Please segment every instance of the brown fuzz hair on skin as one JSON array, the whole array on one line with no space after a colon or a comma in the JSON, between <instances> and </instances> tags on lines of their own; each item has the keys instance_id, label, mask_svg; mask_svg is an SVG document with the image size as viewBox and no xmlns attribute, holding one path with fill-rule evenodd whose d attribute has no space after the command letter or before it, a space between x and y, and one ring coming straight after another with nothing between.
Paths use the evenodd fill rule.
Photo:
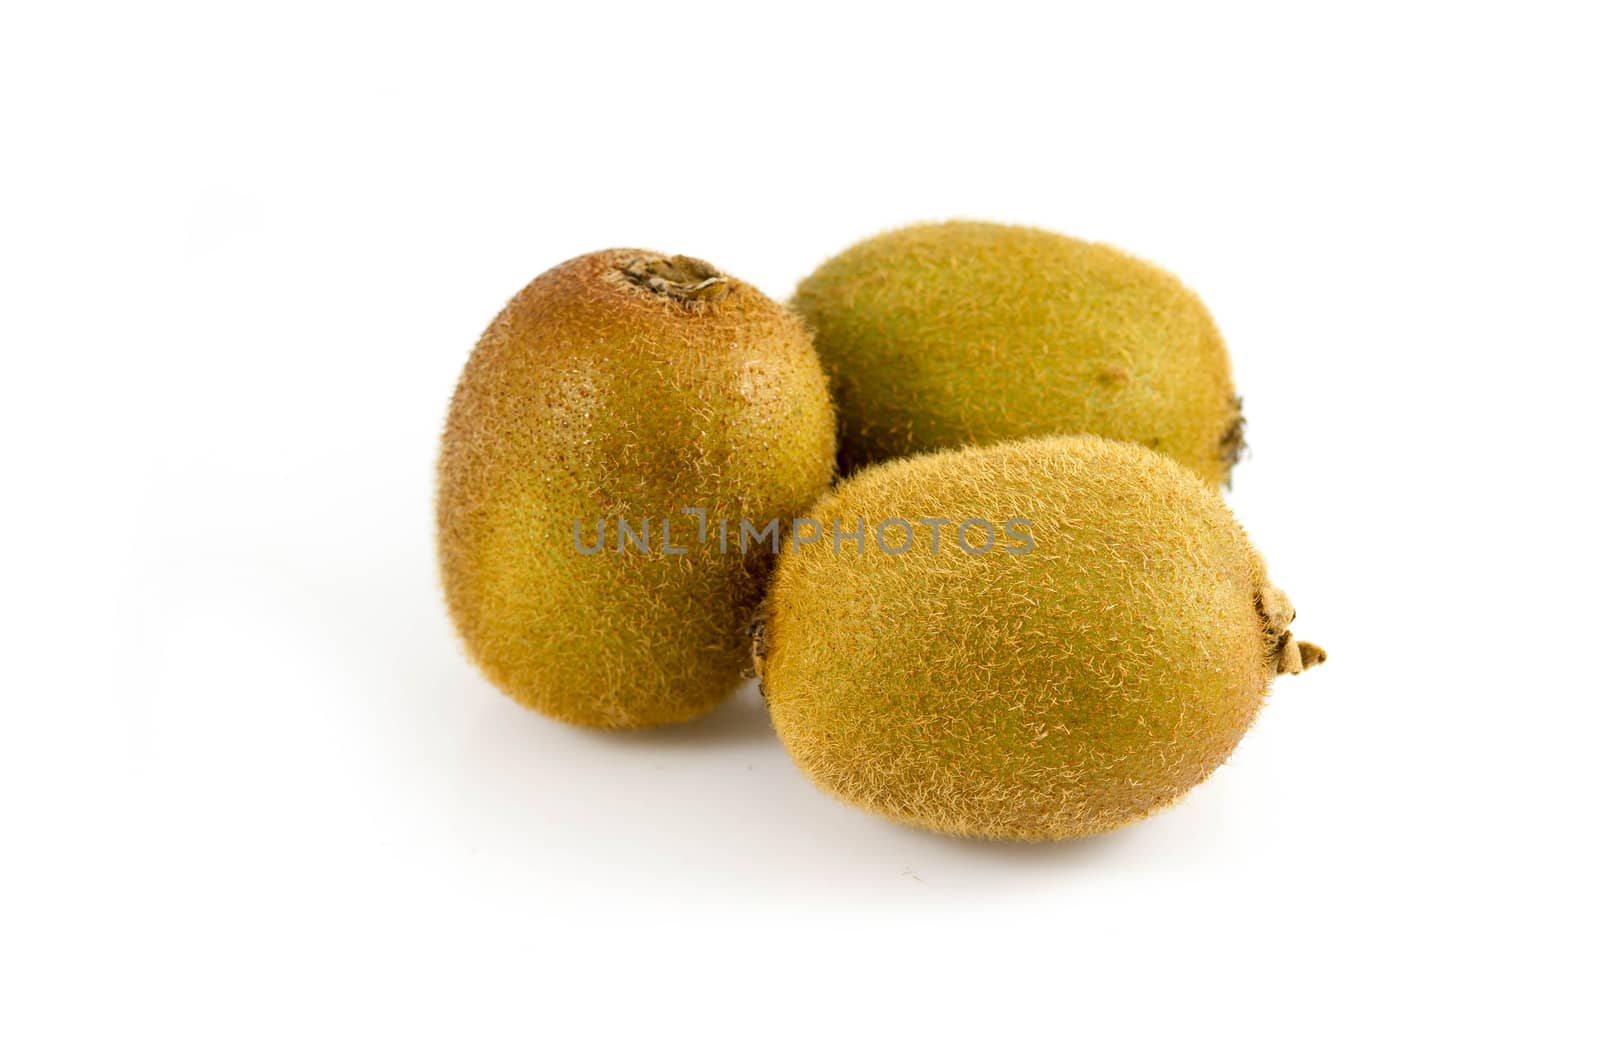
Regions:
<instances>
[{"instance_id":1,"label":"brown fuzz hair on skin","mask_svg":"<svg viewBox=\"0 0 1600 1063\"><path fill-rule=\"evenodd\" d=\"M800 284L791 302L814 331L814 341L835 389L841 422L840 461L846 473L880 460L951 447L1058 433L1088 433L1142 444L1177 459L1215 487L1226 484L1243 446L1243 421L1224 342L1204 304L1170 273L1109 246L1038 229L970 221L913 225L864 240L828 261Z\"/></svg>"},{"instance_id":2,"label":"brown fuzz hair on skin","mask_svg":"<svg viewBox=\"0 0 1600 1063\"><path fill-rule=\"evenodd\" d=\"M736 686L749 658L748 624L774 560L770 552L720 550L719 521L792 521L825 489L833 476L835 425L827 384L802 322L754 288L694 258L619 248L575 258L543 274L514 297L484 332L468 360L452 400L439 457L436 514L438 557L448 609L471 657L492 682L523 705L573 723L603 728L631 728L691 719L711 710ZM636 532L648 522L647 551L621 541L619 519ZM595 546L603 523L604 548L590 555L576 548Z\"/></svg>"},{"instance_id":3,"label":"brown fuzz hair on skin","mask_svg":"<svg viewBox=\"0 0 1600 1063\"><path fill-rule=\"evenodd\" d=\"M801 768L825 791L896 821L950 834L1042 841L1095 834L1139 819L1179 798L1224 762L1253 721L1275 675L1317 664L1326 654L1289 634L1289 600L1268 582L1263 563L1215 490L1185 467L1145 447L1082 435L1031 439L896 460L860 471L817 504L809 515L830 532L821 542L784 550L761 615L757 667L777 732ZM953 539L960 521L979 517L998 529L992 549L970 554ZM895 529L888 552L877 545L873 529L895 518L913 524L911 548ZM835 551L830 529L854 530L860 522L868 530L864 550L848 539ZM948 519L937 552L924 517ZM1009 521L1027 521L1026 549Z\"/></svg>"}]
</instances>

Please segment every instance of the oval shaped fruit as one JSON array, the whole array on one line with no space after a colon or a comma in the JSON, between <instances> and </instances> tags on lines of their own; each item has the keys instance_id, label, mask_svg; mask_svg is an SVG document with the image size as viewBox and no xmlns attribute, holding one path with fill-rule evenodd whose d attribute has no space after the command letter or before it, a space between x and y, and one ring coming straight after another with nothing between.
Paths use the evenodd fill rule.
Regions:
<instances>
[{"instance_id":1,"label":"oval shaped fruit","mask_svg":"<svg viewBox=\"0 0 1600 1063\"><path fill-rule=\"evenodd\" d=\"M840 460L845 472L887 458L963 445L1078 431L1142 444L1173 457L1214 485L1226 483L1243 443L1242 422L1226 347L1203 303L1170 274L1113 248L1033 228L960 221L910 226L865 240L828 261L800 284L791 302L814 330L814 342L835 388L841 423Z\"/></svg>"},{"instance_id":2,"label":"oval shaped fruit","mask_svg":"<svg viewBox=\"0 0 1600 1063\"><path fill-rule=\"evenodd\" d=\"M1323 651L1290 636L1288 600L1267 582L1263 563L1215 491L1174 461L1136 445L1078 436L1042 438L904 459L871 468L844 483L809 514L824 530L814 545L794 546L780 558L757 638L757 664L777 731L800 766L825 790L895 820L955 834L1022 839L1056 839L1105 831L1144 816L1192 788L1224 761L1254 719L1275 674L1322 661Z\"/></svg>"},{"instance_id":3,"label":"oval shaped fruit","mask_svg":"<svg viewBox=\"0 0 1600 1063\"><path fill-rule=\"evenodd\" d=\"M774 560L770 552L721 549L719 522L786 520L803 511L830 482L834 466L834 419L823 374L802 322L754 288L694 259L620 248L575 258L543 274L514 297L483 334L464 369L451 406L438 465L437 528L439 558L449 610L472 658L495 684L520 702L564 720L599 727L634 727L689 719L709 711L735 687L749 660L748 624Z\"/></svg>"}]
</instances>

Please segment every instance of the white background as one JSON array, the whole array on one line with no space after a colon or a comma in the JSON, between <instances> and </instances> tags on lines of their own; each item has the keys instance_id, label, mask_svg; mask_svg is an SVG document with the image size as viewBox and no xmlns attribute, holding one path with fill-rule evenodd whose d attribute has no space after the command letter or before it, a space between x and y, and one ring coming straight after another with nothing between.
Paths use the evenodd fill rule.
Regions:
<instances>
[{"instance_id":1,"label":"white background","mask_svg":"<svg viewBox=\"0 0 1600 1063\"><path fill-rule=\"evenodd\" d=\"M663 4L645 7L524 3L505 7L16 5L0 33L0 453L5 461L0 679L0 1054L8 1058L882 1058L1596 1058L1594 405L1597 380L1596 33L1584 4L1231 10L1096 4L1080 11ZM1118 244L1178 272L1209 303L1232 348L1252 446L1229 497L1331 662L1285 681L1230 763L1170 812L1095 841L1034 847L955 841L883 824L815 791L788 761L752 691L701 723L640 735L587 734L514 707L463 660L442 609L430 544L432 460L453 382L482 326L521 284L568 256L619 244L701 256L783 298L823 258L886 226L954 216L1032 223Z\"/></svg>"}]
</instances>

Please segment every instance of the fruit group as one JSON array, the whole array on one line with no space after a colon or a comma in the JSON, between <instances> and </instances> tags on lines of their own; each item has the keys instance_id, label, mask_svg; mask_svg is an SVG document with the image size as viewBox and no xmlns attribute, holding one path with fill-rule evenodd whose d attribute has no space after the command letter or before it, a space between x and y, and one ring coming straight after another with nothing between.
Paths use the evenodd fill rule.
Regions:
<instances>
[{"instance_id":1,"label":"fruit group","mask_svg":"<svg viewBox=\"0 0 1600 1063\"><path fill-rule=\"evenodd\" d=\"M1052 840L1104 831L1147 815L1199 783L1227 758L1256 715L1274 675L1320 662L1323 652L1290 636L1288 600L1267 582L1263 563L1215 491L1172 460L1136 445L1077 436L1040 438L898 460L862 471L816 505L809 515L826 530L820 542L784 550L765 606L756 645L758 668L777 731L801 767L826 791L899 821L958 835ZM848 535L864 527L862 550Z\"/></svg>"},{"instance_id":2,"label":"fruit group","mask_svg":"<svg viewBox=\"0 0 1600 1063\"><path fill-rule=\"evenodd\" d=\"M1089 433L1143 444L1178 460L1213 485L1225 484L1242 445L1242 420L1225 345L1204 305L1172 275L1110 247L1031 228L973 222L916 225L867 239L831 259L800 284L792 303L812 328L817 349L835 389L841 419L840 462L846 471L889 458L950 447L1059 433Z\"/></svg>"},{"instance_id":3,"label":"fruit group","mask_svg":"<svg viewBox=\"0 0 1600 1063\"><path fill-rule=\"evenodd\" d=\"M565 720L600 727L633 727L689 719L712 709L736 685L749 657L748 623L773 560L771 552L720 549L718 522L787 520L804 510L829 483L834 467L834 418L823 373L800 320L757 290L694 259L623 249L587 254L549 270L514 297L483 334L464 369L451 406L438 465L437 543L448 608L472 658L495 684L524 704Z\"/></svg>"}]
</instances>

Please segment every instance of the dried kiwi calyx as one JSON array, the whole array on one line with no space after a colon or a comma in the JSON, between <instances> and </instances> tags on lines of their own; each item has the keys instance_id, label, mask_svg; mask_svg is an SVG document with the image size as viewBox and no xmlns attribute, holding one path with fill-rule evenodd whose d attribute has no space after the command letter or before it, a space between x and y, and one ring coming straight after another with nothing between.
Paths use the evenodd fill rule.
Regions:
<instances>
[{"instance_id":1,"label":"dried kiwi calyx","mask_svg":"<svg viewBox=\"0 0 1600 1063\"><path fill-rule=\"evenodd\" d=\"M1297 674L1326 660L1326 652L1315 644L1294 639L1287 625L1295 619L1295 611L1287 596L1275 586L1267 585L1259 591L1256 598L1257 610L1262 619L1268 638L1272 640L1271 661L1277 674Z\"/></svg>"},{"instance_id":2,"label":"dried kiwi calyx","mask_svg":"<svg viewBox=\"0 0 1600 1063\"><path fill-rule=\"evenodd\" d=\"M1242 397L1235 396L1233 401L1234 412L1220 441L1220 456L1221 466L1224 471L1224 486L1231 486L1231 475L1234 468L1248 451L1245 436L1246 419L1242 412Z\"/></svg>"},{"instance_id":3,"label":"dried kiwi calyx","mask_svg":"<svg viewBox=\"0 0 1600 1063\"><path fill-rule=\"evenodd\" d=\"M715 303L726 297L731 289L731 280L709 263L689 256L676 255L669 257L641 257L630 260L621 267L622 272L633 282L651 291L687 303Z\"/></svg>"}]
</instances>

